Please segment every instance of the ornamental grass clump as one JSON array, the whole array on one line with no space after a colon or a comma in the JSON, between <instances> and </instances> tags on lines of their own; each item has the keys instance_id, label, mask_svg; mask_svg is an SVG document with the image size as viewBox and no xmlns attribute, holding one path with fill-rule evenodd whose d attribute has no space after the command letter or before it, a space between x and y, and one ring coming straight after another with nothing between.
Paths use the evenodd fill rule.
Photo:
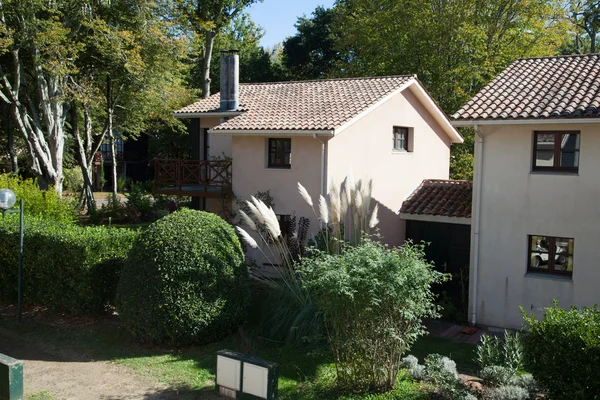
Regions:
<instances>
[{"instance_id":1,"label":"ornamental grass clump","mask_svg":"<svg viewBox=\"0 0 600 400\"><path fill-rule=\"evenodd\" d=\"M364 237L359 245L344 247L339 255L321 252L313 258L306 260L299 272L304 285L315 300L318 309L324 319L328 341L333 354L336 367L338 385L358 391L368 390L383 392L393 389L402 364L402 355L426 332L422 323L423 318L439 316L430 285L443 281L446 276L437 272L425 260L422 247L408 244L401 248L389 248Z\"/></svg>"},{"instance_id":2,"label":"ornamental grass clump","mask_svg":"<svg viewBox=\"0 0 600 400\"><path fill-rule=\"evenodd\" d=\"M236 226L240 238L250 247L258 250L266 262L274 266L275 278L256 269L252 276L270 289L262 332L272 339L282 340L295 346L309 342L320 341L323 335L322 329L323 323L312 296L303 285L297 273L307 253L309 219L304 217L297 220L293 215L290 222L290 232L286 235L282 234L277 216L272 207L253 196L239 212L241 222L249 230ZM349 176L340 187L332 184L328 197L321 195L316 205L307 190L298 182L298 190L300 195L312 210L320 225L319 232L313 232L313 242L316 247L329 254L340 254L344 247L358 245L378 224L377 213L378 207L370 208L372 188L372 181L355 181Z\"/></svg>"}]
</instances>

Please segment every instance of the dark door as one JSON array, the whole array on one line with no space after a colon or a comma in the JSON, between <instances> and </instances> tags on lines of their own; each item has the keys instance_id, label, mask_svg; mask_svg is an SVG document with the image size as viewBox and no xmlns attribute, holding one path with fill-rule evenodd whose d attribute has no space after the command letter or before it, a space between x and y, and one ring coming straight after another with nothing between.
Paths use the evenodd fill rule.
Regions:
<instances>
[{"instance_id":1,"label":"dark door","mask_svg":"<svg viewBox=\"0 0 600 400\"><path fill-rule=\"evenodd\" d=\"M443 284L435 289L439 300L445 308L445 315L454 319L466 318L468 302L468 286L470 251L470 225L417 221L408 220L406 226L406 237L416 243L426 243L424 249L427 260L433 263L438 271L451 274L452 280Z\"/></svg>"}]
</instances>

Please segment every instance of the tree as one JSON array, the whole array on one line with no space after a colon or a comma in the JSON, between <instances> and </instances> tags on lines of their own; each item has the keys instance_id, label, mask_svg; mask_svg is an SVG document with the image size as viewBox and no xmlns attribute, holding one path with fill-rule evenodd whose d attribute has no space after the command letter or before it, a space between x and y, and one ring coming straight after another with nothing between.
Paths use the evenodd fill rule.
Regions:
<instances>
[{"instance_id":1,"label":"tree","mask_svg":"<svg viewBox=\"0 0 600 400\"><path fill-rule=\"evenodd\" d=\"M566 8L571 21L575 28L575 37L572 49L572 52L579 54L588 52L592 53L596 53L596 47L598 32L600 28L600 1L586 0L570 0L566 2ZM587 41L580 36L581 30L587 37Z\"/></svg>"},{"instance_id":2,"label":"tree","mask_svg":"<svg viewBox=\"0 0 600 400\"><path fill-rule=\"evenodd\" d=\"M293 80L326 78L335 73L336 62L341 61L342 57L335 47L339 36L333 28L335 8L326 9L318 6L312 14L312 18L303 17L299 18L295 26L298 32L284 41L283 46L283 64L288 74Z\"/></svg>"},{"instance_id":3,"label":"tree","mask_svg":"<svg viewBox=\"0 0 600 400\"><path fill-rule=\"evenodd\" d=\"M562 45L568 40L567 23L561 4L554 0L454 0L441 2L432 0L340 0L336 7L335 28L339 33L337 48L344 58L338 68L344 75L353 76L416 74L448 114L452 113L517 57L525 57L557 54Z\"/></svg>"},{"instance_id":4,"label":"tree","mask_svg":"<svg viewBox=\"0 0 600 400\"><path fill-rule=\"evenodd\" d=\"M260 0L176 0L180 15L184 20L184 24L204 41L201 51L201 82L202 98L208 98L210 95L210 69L215 39L220 32L225 27L248 6Z\"/></svg>"},{"instance_id":5,"label":"tree","mask_svg":"<svg viewBox=\"0 0 600 400\"><path fill-rule=\"evenodd\" d=\"M183 87L183 65L181 61L184 56L187 43L183 38L171 37L172 24L160 17L160 10L153 3L128 0L117 2L89 4L90 13L83 18L79 31L86 48L77 61L78 71L72 80L73 91L72 102L73 111L72 116L73 135L75 139L77 159L83 172L85 183L82 198L89 210L94 207L92 188L92 165L96 152L107 137L111 148L112 166L111 171L113 194L117 191L117 163L115 147L115 132L119 132L121 138L134 138L159 120L167 120L171 123L177 123L168 115L183 102L190 101L190 96ZM83 114L83 125L79 121L79 114Z\"/></svg>"},{"instance_id":6,"label":"tree","mask_svg":"<svg viewBox=\"0 0 600 400\"><path fill-rule=\"evenodd\" d=\"M269 53L260 45L260 41L264 34L264 30L253 22L248 14L242 13L233 20L230 24L223 28L220 35L215 39L212 65L219 65L220 51L235 49L239 51L239 61L240 65L239 78L241 82L270 82L284 79L284 75L283 70L279 64L273 62ZM218 73L211 81L211 92L218 92L220 87L220 77Z\"/></svg>"},{"instance_id":7,"label":"tree","mask_svg":"<svg viewBox=\"0 0 600 400\"><path fill-rule=\"evenodd\" d=\"M37 175L40 186L54 185L57 193L62 194L63 169L63 154L65 138L64 128L69 109L64 100L68 93L69 76L74 72L74 61L81 50L81 44L73 40L72 20L68 18L69 12L78 6L78 2L66 0L48 2L40 0L0 0L0 17L2 28L0 32L0 80L2 87L0 91L0 100L9 106L15 129L24 137L27 146L30 164L33 172Z\"/></svg>"}]
</instances>

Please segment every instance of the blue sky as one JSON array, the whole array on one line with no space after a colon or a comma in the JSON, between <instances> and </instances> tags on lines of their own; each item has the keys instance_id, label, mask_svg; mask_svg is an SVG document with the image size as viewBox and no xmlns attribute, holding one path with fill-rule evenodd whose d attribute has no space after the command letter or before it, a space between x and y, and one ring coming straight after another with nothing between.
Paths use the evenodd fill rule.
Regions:
<instances>
[{"instance_id":1,"label":"blue sky","mask_svg":"<svg viewBox=\"0 0 600 400\"><path fill-rule=\"evenodd\" d=\"M254 4L248 9L253 21L264 28L266 32L261 41L262 46L271 48L277 43L281 42L287 37L295 34L296 30L294 25L299 17L305 14L309 16L316 7L320 5L327 8L333 6L334 0L264 0L263 2Z\"/></svg>"}]
</instances>

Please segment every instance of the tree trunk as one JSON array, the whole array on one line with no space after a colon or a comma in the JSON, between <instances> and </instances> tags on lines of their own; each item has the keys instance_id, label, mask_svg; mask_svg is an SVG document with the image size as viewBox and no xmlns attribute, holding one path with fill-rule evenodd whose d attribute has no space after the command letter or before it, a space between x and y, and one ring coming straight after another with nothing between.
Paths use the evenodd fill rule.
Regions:
<instances>
[{"instance_id":1,"label":"tree trunk","mask_svg":"<svg viewBox=\"0 0 600 400\"><path fill-rule=\"evenodd\" d=\"M209 30L206 34L205 48L204 48L202 64L202 98L208 98L210 95L210 85L211 81L210 76L210 68L212 55L214 44L215 33Z\"/></svg>"},{"instance_id":2,"label":"tree trunk","mask_svg":"<svg viewBox=\"0 0 600 400\"><path fill-rule=\"evenodd\" d=\"M111 157L112 165L111 170L112 192L113 196L117 197L117 159L115 149L115 139L113 129L113 120L114 110L112 90L112 82L110 76L107 79L107 93L106 97L107 103L107 132L109 139Z\"/></svg>"},{"instance_id":3,"label":"tree trunk","mask_svg":"<svg viewBox=\"0 0 600 400\"><path fill-rule=\"evenodd\" d=\"M7 104L3 104L4 123L4 127L7 137L7 144L9 157L11 164L11 169L14 174L18 173L18 159L15 152L14 147L14 131L10 114L9 108Z\"/></svg>"},{"instance_id":4,"label":"tree trunk","mask_svg":"<svg viewBox=\"0 0 600 400\"><path fill-rule=\"evenodd\" d=\"M57 195L62 196L63 171L62 167L64 144L64 124L68 108L63 99L66 85L66 77L46 76L40 63L34 63L32 72L35 88L21 87L22 81L22 62L19 49L11 50L12 72L10 81L0 64L0 78L2 82L0 97L4 102L10 105L10 111L15 127L24 138L28 149L28 155L32 169L37 176L40 188L44 189L54 184ZM39 98L34 100L28 95L31 90L36 90ZM39 58L39 53L36 49L32 53L34 61Z\"/></svg>"},{"instance_id":5,"label":"tree trunk","mask_svg":"<svg viewBox=\"0 0 600 400\"><path fill-rule=\"evenodd\" d=\"M73 103L71 110L71 121L73 136L75 140L76 148L76 158L82 171L84 183L79 203L81 208L85 207L90 212L95 209L95 199L93 194L92 169L95 151L92 152L90 145L92 133L91 128L91 123L88 110L84 110L85 120L84 125L85 137L85 141L82 141L78 122L77 107Z\"/></svg>"}]
</instances>

